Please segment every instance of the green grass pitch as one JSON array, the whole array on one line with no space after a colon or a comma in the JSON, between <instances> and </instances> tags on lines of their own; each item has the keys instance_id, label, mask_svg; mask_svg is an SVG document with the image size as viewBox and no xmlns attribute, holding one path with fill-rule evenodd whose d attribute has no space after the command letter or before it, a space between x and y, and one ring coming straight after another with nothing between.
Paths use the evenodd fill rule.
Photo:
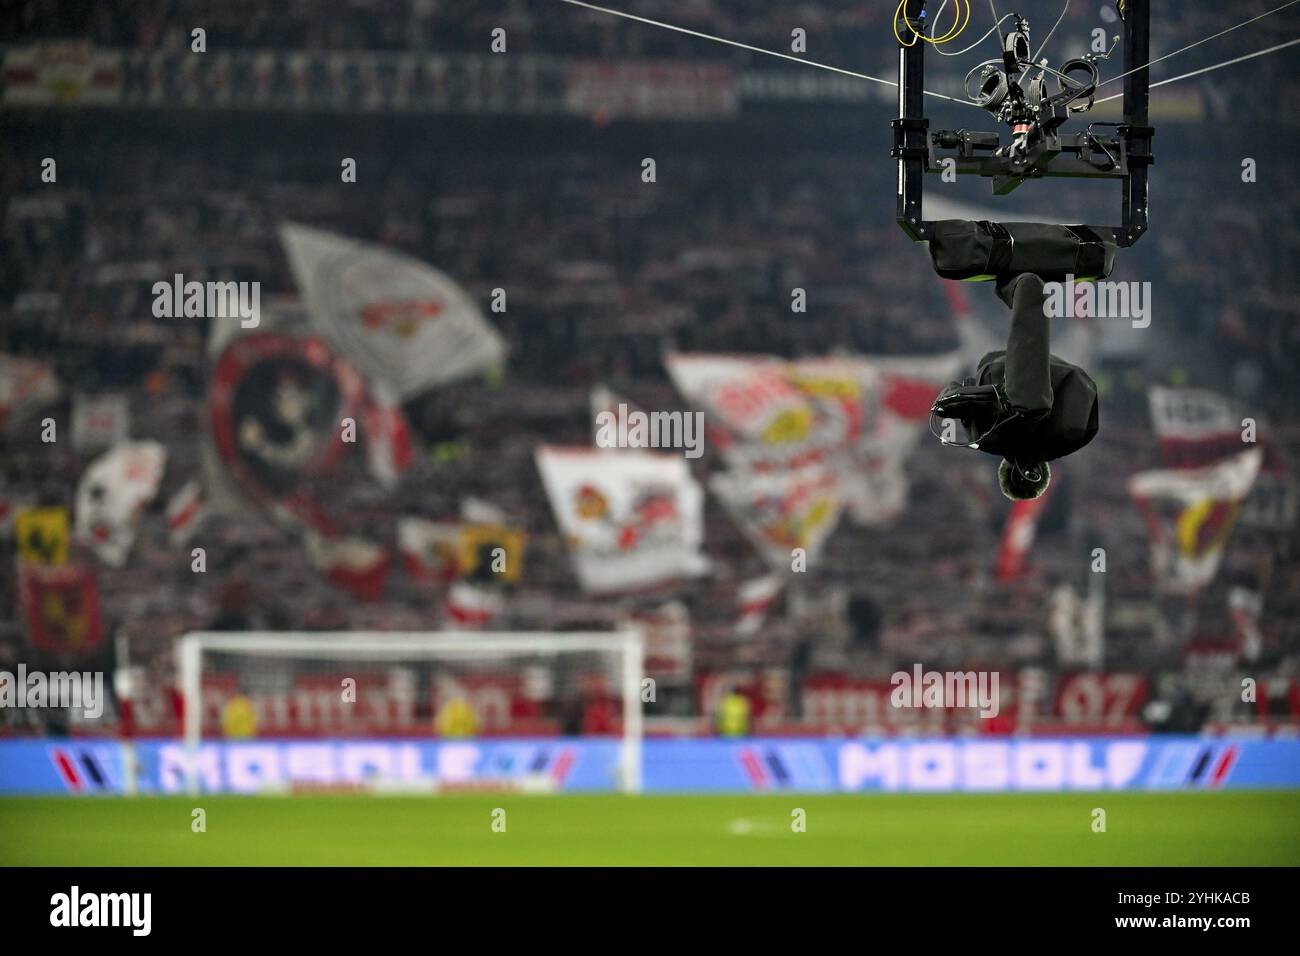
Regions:
<instances>
[{"instance_id":1,"label":"green grass pitch","mask_svg":"<svg viewBox=\"0 0 1300 956\"><path fill-rule=\"evenodd\" d=\"M931 795L536 796L491 794L403 797L394 796L62 798L0 798L0 865L1123 865L1300 865L1300 792L1278 792ZM206 833L191 832L191 810L199 806L206 811ZM1093 832L1093 808L1106 810L1106 832ZM806 832L792 830L795 808L805 811ZM505 809L505 832L493 832L493 812Z\"/></svg>"}]
</instances>

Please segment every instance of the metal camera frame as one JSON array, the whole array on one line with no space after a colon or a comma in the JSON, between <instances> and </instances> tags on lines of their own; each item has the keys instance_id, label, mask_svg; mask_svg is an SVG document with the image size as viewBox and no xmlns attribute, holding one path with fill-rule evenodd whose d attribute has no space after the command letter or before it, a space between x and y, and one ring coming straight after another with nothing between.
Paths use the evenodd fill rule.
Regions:
<instances>
[{"instance_id":1,"label":"metal camera frame","mask_svg":"<svg viewBox=\"0 0 1300 956\"><path fill-rule=\"evenodd\" d=\"M925 0L908 0L902 13L915 39L911 46L899 45L899 116L890 122L893 132L891 155L898 160L897 223L915 242L931 239L933 223L922 215L923 174L945 172L992 177L995 195L1006 194L1028 179L1050 177L1117 179L1122 181L1122 226L1081 226L1122 247L1132 246L1148 228L1148 167L1152 163L1151 140L1155 130L1148 124L1149 78L1149 0L1127 0L1122 4L1123 46L1123 122L1116 124L1093 123L1081 133L1061 133L1058 129L1066 114L1054 106L1052 116L1037 124L1028 154L1018 160L1006 155L998 133L942 130L931 134L924 107L924 64L926 43L918 37L925 32ZM1115 134L1108 136L1092 133L1093 125L1113 125Z\"/></svg>"}]
</instances>

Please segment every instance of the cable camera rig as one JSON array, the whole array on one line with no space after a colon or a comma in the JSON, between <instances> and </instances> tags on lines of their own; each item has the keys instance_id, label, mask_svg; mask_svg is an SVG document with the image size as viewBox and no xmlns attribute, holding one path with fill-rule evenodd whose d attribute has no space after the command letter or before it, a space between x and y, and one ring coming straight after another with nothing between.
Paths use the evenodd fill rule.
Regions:
<instances>
[{"instance_id":1,"label":"cable camera rig","mask_svg":"<svg viewBox=\"0 0 1300 956\"><path fill-rule=\"evenodd\" d=\"M1002 36L1002 56L979 64L965 75L966 98L1011 131L1005 143L998 133L963 129L931 131L924 104L925 48L935 41L926 38L926 0L903 0L895 21L896 37L901 23L913 41L899 43L899 117L893 120L893 156L898 162L897 223L915 242L934 239L936 223L922 218L923 174L950 172L991 178L994 195L1005 195L1029 179L1052 177L1120 180L1122 191L1121 226L1069 226L1083 237L1124 248L1135 243L1148 228L1148 167L1152 163L1151 140L1154 132L1148 121L1149 79L1149 0L1119 0L1115 5L1123 26L1123 122L1093 122L1077 133L1062 129L1070 119L1093 108L1099 83L1099 62L1109 59L1115 48L1070 59L1055 68L1031 50L1029 22L1016 13L1002 18L1014 20L1014 27Z\"/></svg>"}]
</instances>

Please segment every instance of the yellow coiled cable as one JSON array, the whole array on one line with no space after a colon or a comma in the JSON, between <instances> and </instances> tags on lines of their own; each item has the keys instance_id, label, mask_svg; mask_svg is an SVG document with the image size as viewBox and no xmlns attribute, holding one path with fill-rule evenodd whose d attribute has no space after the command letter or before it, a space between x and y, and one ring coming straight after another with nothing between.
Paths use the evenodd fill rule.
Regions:
<instances>
[{"instance_id":1,"label":"yellow coiled cable","mask_svg":"<svg viewBox=\"0 0 1300 956\"><path fill-rule=\"evenodd\" d=\"M908 47L913 46L918 38L934 45L942 45L959 37L968 24L971 16L970 0L955 0L954 5L955 16L953 24L949 31L941 37L928 37L914 28L906 16L907 0L900 0L894 16L893 27L895 38L903 46ZM900 17L913 35L909 42L904 42L897 29ZM961 7L964 2L965 14L963 19Z\"/></svg>"}]
</instances>

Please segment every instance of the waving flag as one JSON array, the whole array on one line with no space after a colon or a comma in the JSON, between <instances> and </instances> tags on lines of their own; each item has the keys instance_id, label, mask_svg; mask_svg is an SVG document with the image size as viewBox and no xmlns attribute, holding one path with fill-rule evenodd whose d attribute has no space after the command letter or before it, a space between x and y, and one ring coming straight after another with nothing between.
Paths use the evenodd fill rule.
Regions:
<instances>
[{"instance_id":1,"label":"waving flag","mask_svg":"<svg viewBox=\"0 0 1300 956\"><path fill-rule=\"evenodd\" d=\"M458 576L461 547L461 525L457 522L437 522L414 517L400 519L398 526L398 547L408 574L417 580L432 581L452 581Z\"/></svg>"},{"instance_id":2,"label":"waving flag","mask_svg":"<svg viewBox=\"0 0 1300 956\"><path fill-rule=\"evenodd\" d=\"M1044 494L1034 499L1014 501L1008 516L1000 546L995 573L998 582L1007 582L1021 576L1025 570L1027 556L1035 538L1038 521L1046 504L1056 485L1052 483Z\"/></svg>"},{"instance_id":3,"label":"waving flag","mask_svg":"<svg viewBox=\"0 0 1300 956\"><path fill-rule=\"evenodd\" d=\"M1170 469L1141 472L1130 480L1130 493L1147 518L1152 541L1152 566L1160 589L1174 593L1191 593L1213 580L1242 502L1250 492L1260 468L1262 451L1253 449L1214 465L1198 469Z\"/></svg>"},{"instance_id":4,"label":"waving flag","mask_svg":"<svg viewBox=\"0 0 1300 956\"><path fill-rule=\"evenodd\" d=\"M124 564L134 543L140 512L157 494L167 457L166 449L158 442L146 441L120 444L95 460L84 473L78 486L75 514L76 539L86 544L108 565L118 568Z\"/></svg>"},{"instance_id":5,"label":"waving flag","mask_svg":"<svg viewBox=\"0 0 1300 956\"><path fill-rule=\"evenodd\" d=\"M326 535L309 530L303 536L308 555L313 565L336 585L364 602L377 601L382 596L390 567L392 557L383 547L359 537Z\"/></svg>"},{"instance_id":6,"label":"waving flag","mask_svg":"<svg viewBox=\"0 0 1300 956\"><path fill-rule=\"evenodd\" d=\"M301 294L318 329L372 380L386 382L401 400L430 388L469 376L500 364L505 355L505 344L467 292L444 273L412 257L384 247L288 222L280 226L280 235Z\"/></svg>"},{"instance_id":7,"label":"waving flag","mask_svg":"<svg viewBox=\"0 0 1300 956\"><path fill-rule=\"evenodd\" d=\"M474 584L464 581L457 581L449 588L443 608L443 616L451 627L477 629L485 627L505 608L506 596L497 588Z\"/></svg>"},{"instance_id":8,"label":"waving flag","mask_svg":"<svg viewBox=\"0 0 1300 956\"><path fill-rule=\"evenodd\" d=\"M62 390L50 365L22 357L0 354L0 428L17 421L58 399Z\"/></svg>"},{"instance_id":9,"label":"waving flag","mask_svg":"<svg viewBox=\"0 0 1300 956\"><path fill-rule=\"evenodd\" d=\"M103 637L98 588L92 569L76 564L57 566L30 565L23 563L19 569L19 601L28 625L29 644L34 648L68 654L77 654L97 649Z\"/></svg>"},{"instance_id":10,"label":"waving flag","mask_svg":"<svg viewBox=\"0 0 1300 956\"><path fill-rule=\"evenodd\" d=\"M130 416L128 397L122 393L100 394L95 395L78 393L72 399L72 447L78 451L100 450L129 440Z\"/></svg>"},{"instance_id":11,"label":"waving flag","mask_svg":"<svg viewBox=\"0 0 1300 956\"><path fill-rule=\"evenodd\" d=\"M401 474L411 466L413 453L409 426L400 405L388 395L382 383L373 388L363 404L367 464L370 474L385 488L391 488L397 483Z\"/></svg>"},{"instance_id":12,"label":"waving flag","mask_svg":"<svg viewBox=\"0 0 1300 956\"><path fill-rule=\"evenodd\" d=\"M19 558L24 563L56 566L65 564L68 558L70 535L68 510L61 506L27 508L18 512L15 522L15 535Z\"/></svg>"},{"instance_id":13,"label":"waving flag","mask_svg":"<svg viewBox=\"0 0 1300 956\"><path fill-rule=\"evenodd\" d=\"M185 483L168 502L166 513L170 541L177 546L185 545L206 518L206 506L202 490L197 481L192 480Z\"/></svg>"},{"instance_id":14,"label":"waving flag","mask_svg":"<svg viewBox=\"0 0 1300 956\"><path fill-rule=\"evenodd\" d=\"M803 551L808 566L814 564L839 520L841 503L836 477L829 468L813 466L804 469L763 474L735 471L719 474L712 479L710 487L742 530L773 569L789 571L795 558L795 548Z\"/></svg>"},{"instance_id":15,"label":"waving flag","mask_svg":"<svg viewBox=\"0 0 1300 956\"><path fill-rule=\"evenodd\" d=\"M670 354L664 361L675 386L688 400L706 410L713 445L720 448L737 481L747 480L740 472L763 473L822 466L836 474L842 507L859 524L880 525L895 519L907 502L905 463L925 429L934 395L955 376L962 360L959 352L925 356L832 356L789 361L774 356L748 355Z\"/></svg>"},{"instance_id":16,"label":"waving flag","mask_svg":"<svg viewBox=\"0 0 1300 956\"><path fill-rule=\"evenodd\" d=\"M747 637L751 636L760 630L784 586L785 578L774 573L743 582L737 590L738 617L736 627L737 635Z\"/></svg>"},{"instance_id":17,"label":"waving flag","mask_svg":"<svg viewBox=\"0 0 1300 956\"><path fill-rule=\"evenodd\" d=\"M537 465L559 528L567 539L576 574L583 589L594 594L645 588L705 572L707 564L700 550L703 534L703 494L682 457L634 449L561 448L544 446L536 450Z\"/></svg>"},{"instance_id":18,"label":"waving flag","mask_svg":"<svg viewBox=\"0 0 1300 956\"><path fill-rule=\"evenodd\" d=\"M1242 420L1248 414L1236 401L1207 389L1153 386L1148 389L1148 399L1153 427L1159 441L1162 460L1170 468L1194 468L1210 465L1242 450Z\"/></svg>"},{"instance_id":19,"label":"waving flag","mask_svg":"<svg viewBox=\"0 0 1300 956\"><path fill-rule=\"evenodd\" d=\"M1162 459L1169 468L1192 468L1208 466L1243 450L1247 419L1254 422L1255 441L1263 453L1260 471L1250 496L1244 504L1240 516L1242 525L1286 533L1294 527L1300 514L1300 489L1290 463L1272 437L1272 428L1240 402L1207 389L1154 386L1147 391L1153 427L1159 440Z\"/></svg>"},{"instance_id":20,"label":"waving flag","mask_svg":"<svg viewBox=\"0 0 1300 956\"><path fill-rule=\"evenodd\" d=\"M673 353L665 358L665 365L677 389L689 401L705 411L713 439L732 467L766 469L793 468L826 461L862 434L862 384L860 369L845 359L812 359L789 362L778 357Z\"/></svg>"}]
</instances>

